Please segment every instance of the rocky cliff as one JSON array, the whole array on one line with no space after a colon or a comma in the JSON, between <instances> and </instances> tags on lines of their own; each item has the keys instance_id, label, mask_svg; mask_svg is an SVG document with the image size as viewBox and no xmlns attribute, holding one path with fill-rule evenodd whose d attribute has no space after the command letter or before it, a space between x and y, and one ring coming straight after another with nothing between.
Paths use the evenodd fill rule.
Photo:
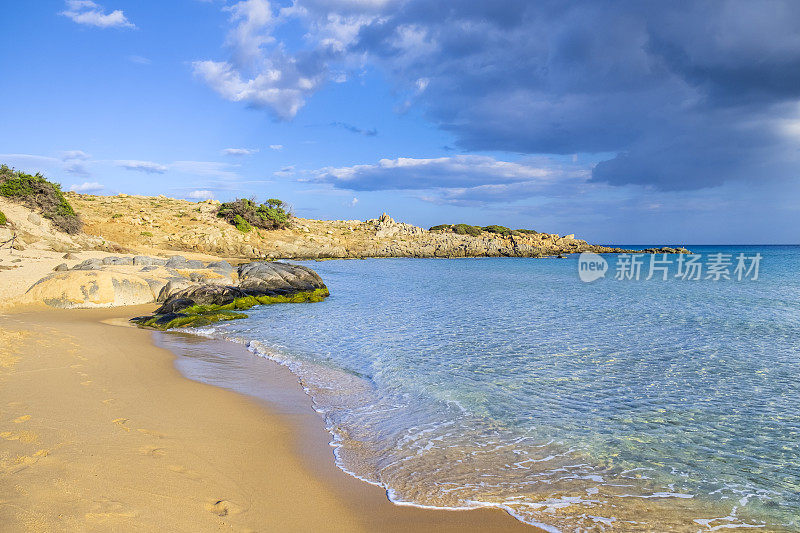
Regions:
<instances>
[{"instance_id":1,"label":"rocky cliff","mask_svg":"<svg viewBox=\"0 0 800 533\"><path fill-rule=\"evenodd\" d=\"M214 201L192 202L164 197L82 195L71 193L68 198L83 219L85 233L103 246L122 251L157 253L167 250L193 252L230 257L280 259L364 258L369 257L534 257L554 256L585 251L604 252L618 252L623 250L591 244L574 236L542 233L534 234L503 235L485 232L478 236L432 231L394 220L385 214L378 219L334 221L293 218L287 229L268 231L255 228L245 233L215 216L219 203Z\"/></svg>"}]
</instances>

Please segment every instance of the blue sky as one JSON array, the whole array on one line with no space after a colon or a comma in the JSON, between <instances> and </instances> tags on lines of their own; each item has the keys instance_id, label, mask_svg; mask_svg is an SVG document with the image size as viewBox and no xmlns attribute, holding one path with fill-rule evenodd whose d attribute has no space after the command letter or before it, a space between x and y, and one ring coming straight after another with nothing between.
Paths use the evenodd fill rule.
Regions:
<instances>
[{"instance_id":1,"label":"blue sky","mask_svg":"<svg viewBox=\"0 0 800 533\"><path fill-rule=\"evenodd\" d=\"M5 75L0 88L0 162L29 171L39 171L70 189L103 194L158 194L186 198L279 197L289 202L300 217L367 219L386 211L396 218L424 226L445 223L496 224L578 235L591 241L615 243L800 243L800 160L800 5L789 0L720 0L690 3L606 1L585 2L498 0L493 2L412 0L199 1L41 0L34 2L4 1L0 27L0 59Z\"/></svg>"}]
</instances>

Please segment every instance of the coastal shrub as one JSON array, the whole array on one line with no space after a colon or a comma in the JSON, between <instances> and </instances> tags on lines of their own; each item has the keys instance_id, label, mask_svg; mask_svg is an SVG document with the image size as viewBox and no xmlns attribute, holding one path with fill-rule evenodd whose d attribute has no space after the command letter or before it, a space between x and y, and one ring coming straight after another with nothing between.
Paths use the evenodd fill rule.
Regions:
<instances>
[{"instance_id":1,"label":"coastal shrub","mask_svg":"<svg viewBox=\"0 0 800 533\"><path fill-rule=\"evenodd\" d=\"M147 231L144 231L140 233L140 236L147 237L152 237L153 235L152 233Z\"/></svg>"},{"instance_id":2,"label":"coastal shrub","mask_svg":"<svg viewBox=\"0 0 800 533\"><path fill-rule=\"evenodd\" d=\"M38 173L34 175L27 174L4 165L0 165L0 195L18 202L40 213L46 218L50 219L57 228L73 235L81 231L82 223L62 192L59 184L50 182Z\"/></svg>"},{"instance_id":3,"label":"coastal shrub","mask_svg":"<svg viewBox=\"0 0 800 533\"><path fill-rule=\"evenodd\" d=\"M429 231L437 232L438 231L446 231L451 229L451 226L447 224L443 224L441 225L437 225L429 228Z\"/></svg>"},{"instance_id":4,"label":"coastal shrub","mask_svg":"<svg viewBox=\"0 0 800 533\"><path fill-rule=\"evenodd\" d=\"M250 231L251 227L269 230L285 228L292 215L288 205L281 200L272 198L262 204L258 204L252 199L239 199L221 204L216 215L224 219L244 232Z\"/></svg>"},{"instance_id":5,"label":"coastal shrub","mask_svg":"<svg viewBox=\"0 0 800 533\"><path fill-rule=\"evenodd\" d=\"M457 234L462 235L480 236L482 229L477 226L473 226L465 224L456 224L452 226L453 232Z\"/></svg>"},{"instance_id":6,"label":"coastal shrub","mask_svg":"<svg viewBox=\"0 0 800 533\"><path fill-rule=\"evenodd\" d=\"M535 235L539 234L539 232L535 230L529 229L517 229L516 231L522 234L526 234Z\"/></svg>"},{"instance_id":7,"label":"coastal shrub","mask_svg":"<svg viewBox=\"0 0 800 533\"><path fill-rule=\"evenodd\" d=\"M5 215L1 210L0 212L0 226L2 226L6 225L7 221L7 219Z\"/></svg>"},{"instance_id":8,"label":"coastal shrub","mask_svg":"<svg viewBox=\"0 0 800 533\"><path fill-rule=\"evenodd\" d=\"M117 219L122 217L123 215L119 213L114 213L111 218L113 219Z\"/></svg>"},{"instance_id":9,"label":"coastal shrub","mask_svg":"<svg viewBox=\"0 0 800 533\"><path fill-rule=\"evenodd\" d=\"M505 236L511 235L512 231L508 228L503 226L495 225L490 225L482 228L486 232L498 234Z\"/></svg>"},{"instance_id":10,"label":"coastal shrub","mask_svg":"<svg viewBox=\"0 0 800 533\"><path fill-rule=\"evenodd\" d=\"M241 215L235 215L233 223L238 230L243 233L247 233L252 230L252 225L245 220Z\"/></svg>"}]
</instances>

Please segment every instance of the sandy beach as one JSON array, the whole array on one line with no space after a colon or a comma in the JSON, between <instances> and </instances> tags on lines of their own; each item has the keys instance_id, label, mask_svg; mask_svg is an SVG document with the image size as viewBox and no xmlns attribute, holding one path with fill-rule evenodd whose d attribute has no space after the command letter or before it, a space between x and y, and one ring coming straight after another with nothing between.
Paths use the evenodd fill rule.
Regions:
<instances>
[{"instance_id":1,"label":"sandy beach","mask_svg":"<svg viewBox=\"0 0 800 533\"><path fill-rule=\"evenodd\" d=\"M151 305L138 308L59 311L40 307L21 309L0 316L0 518L4 531L267 531L535 531L497 509L450 512L396 506L387 500L383 490L346 475L334 466L328 435L290 372L269 361L257 361L269 367L269 383L286 401L280 406L184 378L174 365L175 354L152 344L152 332L116 325L132 315L153 310Z\"/></svg>"}]
</instances>

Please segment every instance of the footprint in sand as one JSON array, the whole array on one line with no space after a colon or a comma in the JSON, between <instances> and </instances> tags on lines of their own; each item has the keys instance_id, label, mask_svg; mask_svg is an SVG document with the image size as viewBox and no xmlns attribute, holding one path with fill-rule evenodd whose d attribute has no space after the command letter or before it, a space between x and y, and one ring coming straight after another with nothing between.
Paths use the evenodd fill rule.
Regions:
<instances>
[{"instance_id":1,"label":"footprint in sand","mask_svg":"<svg viewBox=\"0 0 800 533\"><path fill-rule=\"evenodd\" d=\"M92 506L92 512L85 513L85 519L90 522L95 522L105 523L134 518L139 514L135 511L126 509L124 505L120 502L112 500L100 500L94 502Z\"/></svg>"},{"instance_id":2,"label":"footprint in sand","mask_svg":"<svg viewBox=\"0 0 800 533\"><path fill-rule=\"evenodd\" d=\"M167 435L160 433L156 431L141 428L136 430L142 433L156 438L161 439L167 438Z\"/></svg>"},{"instance_id":3,"label":"footprint in sand","mask_svg":"<svg viewBox=\"0 0 800 533\"><path fill-rule=\"evenodd\" d=\"M195 471L191 470L179 465L168 465L168 469L173 472L180 474L191 479L199 479L203 476L201 474Z\"/></svg>"},{"instance_id":4,"label":"footprint in sand","mask_svg":"<svg viewBox=\"0 0 800 533\"><path fill-rule=\"evenodd\" d=\"M126 428L125 423L126 425L129 419L125 418L119 418L112 420L112 424L113 423L117 425L121 428L128 432L131 430L127 426Z\"/></svg>"},{"instance_id":5,"label":"footprint in sand","mask_svg":"<svg viewBox=\"0 0 800 533\"><path fill-rule=\"evenodd\" d=\"M206 510L218 516L223 517L241 512L241 508L240 508L231 502L226 500L217 500L212 503L208 503L204 506Z\"/></svg>"},{"instance_id":6,"label":"footprint in sand","mask_svg":"<svg viewBox=\"0 0 800 533\"><path fill-rule=\"evenodd\" d=\"M143 455L147 455L155 458L162 457L166 455L166 451L162 448L150 446L143 446L139 448L139 453Z\"/></svg>"},{"instance_id":7,"label":"footprint in sand","mask_svg":"<svg viewBox=\"0 0 800 533\"><path fill-rule=\"evenodd\" d=\"M35 443L38 439L38 434L28 431L15 432L7 431L0 433L0 437L8 441L12 441L16 440L25 443Z\"/></svg>"},{"instance_id":8,"label":"footprint in sand","mask_svg":"<svg viewBox=\"0 0 800 533\"><path fill-rule=\"evenodd\" d=\"M13 422L18 424L21 423L26 422L31 419L31 415L23 415L13 420Z\"/></svg>"},{"instance_id":9,"label":"footprint in sand","mask_svg":"<svg viewBox=\"0 0 800 533\"><path fill-rule=\"evenodd\" d=\"M12 460L4 460L0 459L0 473L13 474L25 469L39 461L42 458L48 456L48 451L44 449L40 449L31 456L18 456Z\"/></svg>"}]
</instances>

